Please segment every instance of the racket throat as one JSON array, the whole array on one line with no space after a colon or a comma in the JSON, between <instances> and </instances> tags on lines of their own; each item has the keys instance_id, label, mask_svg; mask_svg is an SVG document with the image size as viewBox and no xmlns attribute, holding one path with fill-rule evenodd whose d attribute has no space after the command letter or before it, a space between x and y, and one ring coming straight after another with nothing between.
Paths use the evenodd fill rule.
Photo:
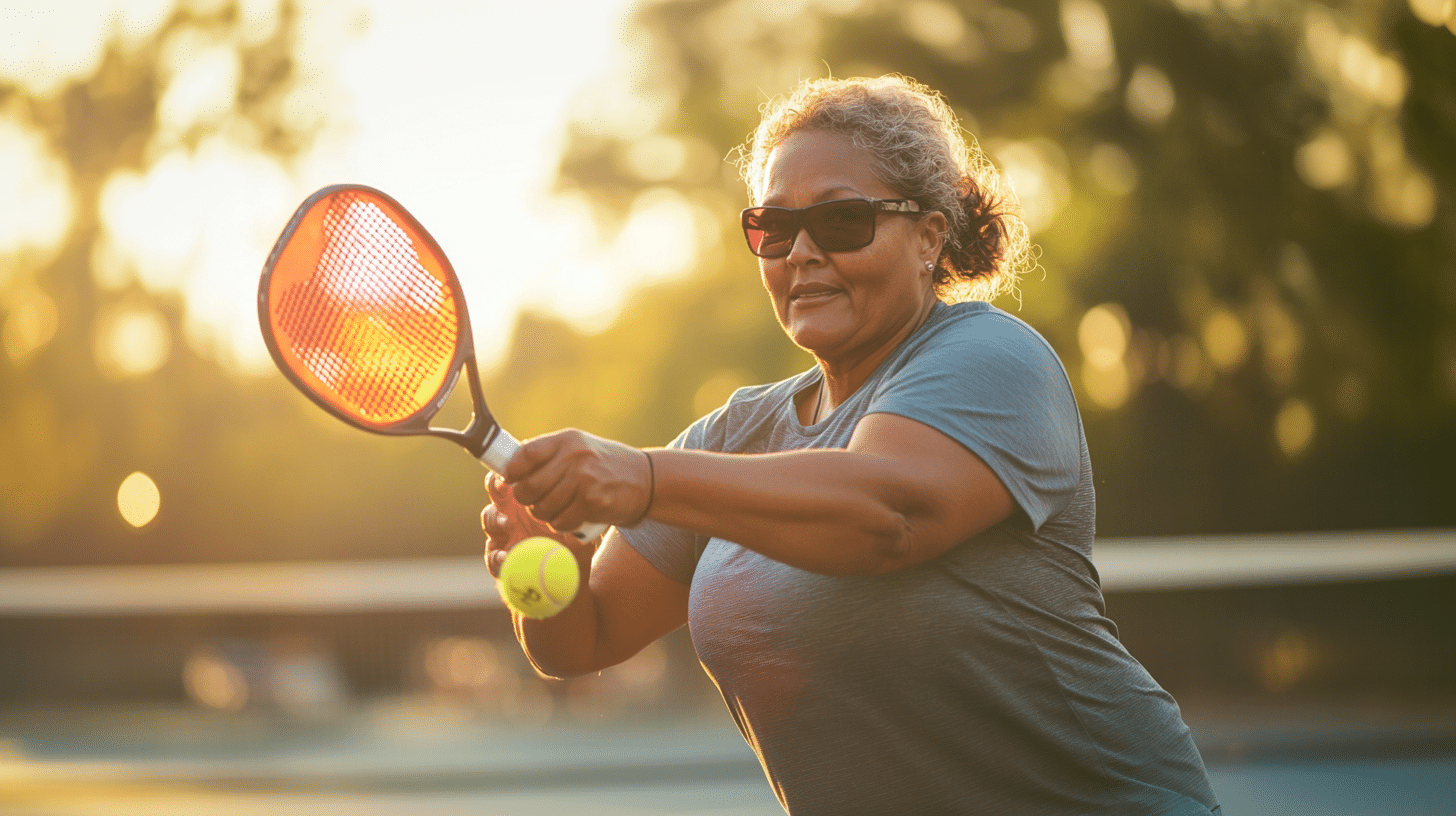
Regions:
<instances>
[{"instance_id":1,"label":"racket throat","mask_svg":"<svg viewBox=\"0 0 1456 816\"><path fill-rule=\"evenodd\" d=\"M469 424L457 440L474 457L484 462L494 470L500 471L487 458L488 453L493 455L492 447L498 447L502 436L510 438L502 429L487 407L477 368L473 359L468 359L464 368L465 377L473 411ZM502 467L518 446L514 439L510 439L510 452L500 463ZM498 456L491 455L490 459L498 459Z\"/></svg>"}]
</instances>

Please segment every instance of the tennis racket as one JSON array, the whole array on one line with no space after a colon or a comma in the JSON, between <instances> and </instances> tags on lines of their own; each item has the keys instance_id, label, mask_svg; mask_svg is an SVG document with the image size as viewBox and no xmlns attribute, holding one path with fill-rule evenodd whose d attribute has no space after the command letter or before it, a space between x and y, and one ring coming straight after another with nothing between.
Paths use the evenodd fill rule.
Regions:
<instances>
[{"instance_id":1,"label":"tennis racket","mask_svg":"<svg viewBox=\"0 0 1456 816\"><path fill-rule=\"evenodd\" d=\"M419 222L395 200L377 189L359 185L334 185L315 192L294 213L268 256L259 284L258 305L262 334L275 363L294 385L325 410L357 428L388 435L430 435L454 442L498 474L521 446L496 422L483 397L462 287L444 252ZM429 423L452 392L464 370L474 412L465 430L434 427ZM602 535L607 525L588 524L573 532L582 541Z\"/></svg>"}]
</instances>

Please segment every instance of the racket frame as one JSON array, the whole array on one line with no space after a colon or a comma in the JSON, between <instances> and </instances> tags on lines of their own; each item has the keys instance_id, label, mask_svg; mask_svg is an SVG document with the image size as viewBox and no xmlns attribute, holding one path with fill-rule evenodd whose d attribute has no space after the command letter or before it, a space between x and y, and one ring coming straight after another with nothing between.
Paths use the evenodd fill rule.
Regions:
<instances>
[{"instance_id":1,"label":"racket frame","mask_svg":"<svg viewBox=\"0 0 1456 816\"><path fill-rule=\"evenodd\" d=\"M360 184L337 184L324 187L308 197L293 214L267 258L259 284L258 307L263 338L276 365L294 385L322 409L355 427L378 434L400 436L430 435L456 443L491 470L499 474L521 446L517 440L501 427L490 411L481 386L468 313L458 274L435 239L408 210L392 197L378 189ZM388 423L371 423L349 414L325 398L293 369L274 335L271 308L272 273L293 236L316 205L337 195L354 191L387 204L389 216L403 220L422 241L440 265L456 305L456 346L439 389L421 408L403 419ZM453 393L463 369L472 403L472 417L464 431L433 426L428 423ZM591 541L607 532L609 525L589 521L570 533L580 540Z\"/></svg>"},{"instance_id":2,"label":"racket frame","mask_svg":"<svg viewBox=\"0 0 1456 816\"><path fill-rule=\"evenodd\" d=\"M459 445L498 473L519 445L501 427L489 410L481 385L465 299L458 275L435 239L413 215L391 196L375 188L359 184L334 184L316 191L300 205L282 231L265 263L258 291L258 310L264 341L276 365L299 390L330 414L357 428L383 435L408 436L428 435L446 439ZM322 395L297 372L288 360L273 329L271 284L274 270L295 233L315 208L338 195L357 192L388 205L390 217L404 219L447 274L445 282L450 289L456 308L456 334L454 351L439 389L421 408L403 419L388 423L370 423L343 410ZM473 410L471 419L464 430L432 426L429 421L438 413L457 387L463 370Z\"/></svg>"}]
</instances>

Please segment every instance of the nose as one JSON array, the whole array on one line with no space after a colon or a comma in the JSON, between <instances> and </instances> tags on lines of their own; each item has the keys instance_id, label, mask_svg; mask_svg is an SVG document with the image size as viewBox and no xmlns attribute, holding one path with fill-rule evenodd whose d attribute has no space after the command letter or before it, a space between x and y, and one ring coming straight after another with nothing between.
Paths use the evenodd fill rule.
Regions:
<instances>
[{"instance_id":1,"label":"nose","mask_svg":"<svg viewBox=\"0 0 1456 816\"><path fill-rule=\"evenodd\" d=\"M803 265L818 260L823 261L823 251L817 244L809 233L807 227L801 227L792 244L789 253L785 258L790 264Z\"/></svg>"}]
</instances>

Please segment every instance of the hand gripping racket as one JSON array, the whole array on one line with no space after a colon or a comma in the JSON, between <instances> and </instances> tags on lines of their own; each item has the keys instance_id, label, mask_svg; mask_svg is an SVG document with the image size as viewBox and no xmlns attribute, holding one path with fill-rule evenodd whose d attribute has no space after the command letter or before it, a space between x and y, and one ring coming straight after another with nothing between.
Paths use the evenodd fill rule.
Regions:
<instances>
[{"instance_id":1,"label":"hand gripping racket","mask_svg":"<svg viewBox=\"0 0 1456 816\"><path fill-rule=\"evenodd\" d=\"M334 185L315 192L294 213L267 259L259 285L258 304L263 337L275 362L296 387L327 411L355 427L385 435L433 435L459 444L489 468L499 474L519 447L518 441L496 423L483 397L462 287L445 254L421 224L396 201L380 191L360 185ZM474 412L465 431L430 426L430 422L452 391L464 369ZM573 533L585 541L606 531L606 525L586 524Z\"/></svg>"}]
</instances>

